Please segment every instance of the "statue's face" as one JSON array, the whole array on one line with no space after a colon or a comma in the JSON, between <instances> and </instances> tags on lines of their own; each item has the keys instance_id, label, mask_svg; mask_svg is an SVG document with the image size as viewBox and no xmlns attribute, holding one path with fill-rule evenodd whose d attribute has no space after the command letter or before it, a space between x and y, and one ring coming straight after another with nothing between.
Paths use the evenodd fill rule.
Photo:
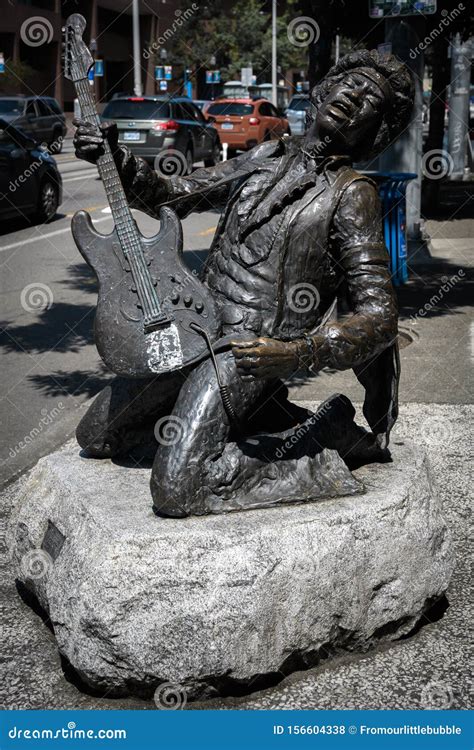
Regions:
<instances>
[{"instance_id":1,"label":"statue's face","mask_svg":"<svg viewBox=\"0 0 474 750\"><path fill-rule=\"evenodd\" d=\"M368 71L370 78L362 72L354 70L333 86L319 108L309 135L314 136L321 140L326 139L334 152L351 154L358 151L361 145L375 138L382 121L386 100L383 78L374 71Z\"/></svg>"}]
</instances>

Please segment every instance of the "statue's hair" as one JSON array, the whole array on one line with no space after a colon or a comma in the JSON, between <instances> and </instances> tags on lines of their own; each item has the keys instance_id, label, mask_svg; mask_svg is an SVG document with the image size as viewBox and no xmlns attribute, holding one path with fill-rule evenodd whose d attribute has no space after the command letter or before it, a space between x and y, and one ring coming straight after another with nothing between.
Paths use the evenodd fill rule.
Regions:
<instances>
[{"instance_id":1,"label":"statue's hair","mask_svg":"<svg viewBox=\"0 0 474 750\"><path fill-rule=\"evenodd\" d=\"M409 123L414 101L414 85L412 75L407 67L393 55L383 56L376 51L363 49L353 52L341 58L328 72L324 79L312 89L310 96L312 106L307 110L307 118L309 123L313 121L319 107L328 94L333 85L342 80L347 73L363 67L373 69L387 80L393 93L386 109L382 123L374 142L370 144L361 144L361 153L358 158L367 158L377 155L399 136Z\"/></svg>"}]
</instances>

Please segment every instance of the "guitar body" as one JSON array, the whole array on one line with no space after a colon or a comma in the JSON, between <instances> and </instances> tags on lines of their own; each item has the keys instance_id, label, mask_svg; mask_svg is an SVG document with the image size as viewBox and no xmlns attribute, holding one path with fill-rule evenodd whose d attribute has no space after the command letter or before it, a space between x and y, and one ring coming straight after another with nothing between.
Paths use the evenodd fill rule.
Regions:
<instances>
[{"instance_id":1,"label":"guitar body","mask_svg":"<svg viewBox=\"0 0 474 750\"><path fill-rule=\"evenodd\" d=\"M144 331L144 314L127 257L124 253L116 229L109 236L98 233L93 226L89 215L84 211L77 212L72 219L72 233L78 249L98 278L99 290L95 322L95 341L99 354L109 369L121 376L132 378L149 377L177 370L201 360L209 353L205 338L192 328L193 324L205 329L213 342L218 338L220 330L219 315L210 291L186 265L182 257L183 240L181 223L175 212L167 207L160 210L160 232L153 238L141 238L141 245L147 268L167 322L149 331Z\"/></svg>"}]
</instances>

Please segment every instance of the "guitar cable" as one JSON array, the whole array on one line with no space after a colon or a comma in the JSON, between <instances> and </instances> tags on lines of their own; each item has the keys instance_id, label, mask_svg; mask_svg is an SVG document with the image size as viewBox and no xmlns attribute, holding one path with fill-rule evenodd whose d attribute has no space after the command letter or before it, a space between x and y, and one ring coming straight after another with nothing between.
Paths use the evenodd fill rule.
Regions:
<instances>
[{"instance_id":1,"label":"guitar cable","mask_svg":"<svg viewBox=\"0 0 474 750\"><path fill-rule=\"evenodd\" d=\"M238 417L232 404L229 386L223 383L222 380L216 356L210 339L207 331L197 323L191 322L189 325L190 328L203 336L207 344L212 362L215 370L219 390L224 408L232 427L237 431L241 432L240 422Z\"/></svg>"}]
</instances>

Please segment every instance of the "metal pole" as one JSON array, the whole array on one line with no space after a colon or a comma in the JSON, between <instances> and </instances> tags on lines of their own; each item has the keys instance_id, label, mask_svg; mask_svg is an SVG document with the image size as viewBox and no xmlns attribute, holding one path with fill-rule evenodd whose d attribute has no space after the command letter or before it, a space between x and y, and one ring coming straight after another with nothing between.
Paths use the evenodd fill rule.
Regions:
<instances>
[{"instance_id":1,"label":"metal pole","mask_svg":"<svg viewBox=\"0 0 474 750\"><path fill-rule=\"evenodd\" d=\"M335 62L336 64L339 60L340 54L340 35L336 33L335 42Z\"/></svg>"},{"instance_id":2,"label":"metal pole","mask_svg":"<svg viewBox=\"0 0 474 750\"><path fill-rule=\"evenodd\" d=\"M277 0L272 0L272 101L275 106L277 106Z\"/></svg>"},{"instance_id":3,"label":"metal pole","mask_svg":"<svg viewBox=\"0 0 474 750\"><path fill-rule=\"evenodd\" d=\"M451 45L451 79L449 105L448 146L448 150L452 160L452 168L451 179L458 179L463 176L466 163L467 144L469 139L469 108L471 65L471 40L462 42L459 34L457 34Z\"/></svg>"},{"instance_id":4,"label":"metal pole","mask_svg":"<svg viewBox=\"0 0 474 750\"><path fill-rule=\"evenodd\" d=\"M140 24L139 11L139 0L133 0L133 47L134 69L134 92L136 96L142 96L143 91L142 86L141 55L140 44L140 29L139 22Z\"/></svg>"}]
</instances>

